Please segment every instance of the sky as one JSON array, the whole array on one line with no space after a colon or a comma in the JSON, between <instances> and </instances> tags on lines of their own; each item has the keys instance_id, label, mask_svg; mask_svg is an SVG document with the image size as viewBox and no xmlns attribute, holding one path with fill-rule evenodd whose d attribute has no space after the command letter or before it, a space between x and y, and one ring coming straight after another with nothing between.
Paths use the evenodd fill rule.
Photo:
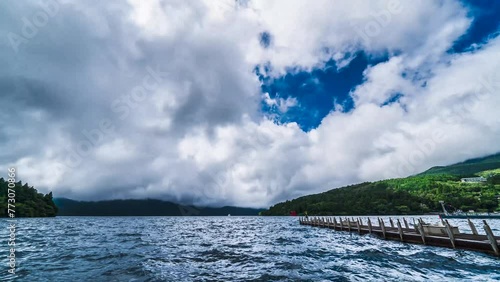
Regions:
<instances>
[{"instance_id":1,"label":"sky","mask_svg":"<svg viewBox=\"0 0 500 282\"><path fill-rule=\"evenodd\" d=\"M387 0L373 1L233 0L97 1L45 0L41 1L0 1L0 156L0 175L7 175L7 168L16 167L19 179L34 186L42 193L53 192L54 196L82 200L127 199L152 198L202 206L222 206L267 207L278 202L351 184L412 175L437 165L445 165L500 152L500 40L499 36L500 6L499 1L409 1Z\"/></svg>"}]
</instances>

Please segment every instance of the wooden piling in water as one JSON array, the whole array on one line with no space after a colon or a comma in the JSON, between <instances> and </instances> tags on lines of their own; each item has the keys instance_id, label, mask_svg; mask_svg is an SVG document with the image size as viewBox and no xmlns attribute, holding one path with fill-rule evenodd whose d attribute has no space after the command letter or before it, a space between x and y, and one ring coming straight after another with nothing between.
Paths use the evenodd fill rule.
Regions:
<instances>
[{"instance_id":1,"label":"wooden piling in water","mask_svg":"<svg viewBox=\"0 0 500 282\"><path fill-rule=\"evenodd\" d=\"M383 234L383 238L386 239L386 231L383 219L380 219L379 217L379 225L381 228Z\"/></svg>"},{"instance_id":2,"label":"wooden piling in water","mask_svg":"<svg viewBox=\"0 0 500 282\"><path fill-rule=\"evenodd\" d=\"M425 233L423 227L422 221L420 218L418 221L418 226L417 224L418 230L421 236L422 242L425 246L426 243L425 238Z\"/></svg>"},{"instance_id":3,"label":"wooden piling in water","mask_svg":"<svg viewBox=\"0 0 500 282\"><path fill-rule=\"evenodd\" d=\"M453 232L451 227L448 221L449 220L445 220L445 224L446 230L448 234L448 236L451 242L451 244L454 249L456 248L455 244L455 240Z\"/></svg>"},{"instance_id":4,"label":"wooden piling in water","mask_svg":"<svg viewBox=\"0 0 500 282\"><path fill-rule=\"evenodd\" d=\"M489 240L493 250L496 255L499 256L500 254L500 252L498 244L495 238L491 229L487 223L486 220L483 220L484 225L484 229L486 233L488 240Z\"/></svg>"},{"instance_id":5,"label":"wooden piling in water","mask_svg":"<svg viewBox=\"0 0 500 282\"><path fill-rule=\"evenodd\" d=\"M474 235L478 235L478 234L477 230L472 221L468 218L467 220L472 232Z\"/></svg>"},{"instance_id":6,"label":"wooden piling in water","mask_svg":"<svg viewBox=\"0 0 500 282\"><path fill-rule=\"evenodd\" d=\"M400 221L401 220L397 219L397 223L398 231L400 236L400 240L403 241L404 241L403 237L403 233Z\"/></svg>"}]
</instances>

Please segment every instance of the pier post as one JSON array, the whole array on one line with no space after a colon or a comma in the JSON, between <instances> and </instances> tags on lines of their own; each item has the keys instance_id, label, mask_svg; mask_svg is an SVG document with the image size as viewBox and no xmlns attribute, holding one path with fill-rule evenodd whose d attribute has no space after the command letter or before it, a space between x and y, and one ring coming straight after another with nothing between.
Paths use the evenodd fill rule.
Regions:
<instances>
[{"instance_id":1,"label":"pier post","mask_svg":"<svg viewBox=\"0 0 500 282\"><path fill-rule=\"evenodd\" d=\"M359 219L356 221L358 233L361 234L360 225Z\"/></svg>"},{"instance_id":2,"label":"pier post","mask_svg":"<svg viewBox=\"0 0 500 282\"><path fill-rule=\"evenodd\" d=\"M400 240L403 241L404 241L403 236L403 232L400 221L401 220L397 219L397 223L398 231L400 236Z\"/></svg>"},{"instance_id":3,"label":"pier post","mask_svg":"<svg viewBox=\"0 0 500 282\"><path fill-rule=\"evenodd\" d=\"M448 221L449 220L445 220L444 222L446 227L447 232L453 248L455 249L456 248L455 245L455 240L454 235L452 231L452 229Z\"/></svg>"},{"instance_id":4,"label":"pier post","mask_svg":"<svg viewBox=\"0 0 500 282\"><path fill-rule=\"evenodd\" d=\"M386 232L384 223L383 219L380 219L379 217L379 224L381 228L383 234L383 238L386 239Z\"/></svg>"},{"instance_id":5,"label":"pier post","mask_svg":"<svg viewBox=\"0 0 500 282\"><path fill-rule=\"evenodd\" d=\"M337 228L337 224L336 219L337 218L333 217L334 230L338 229Z\"/></svg>"},{"instance_id":6,"label":"pier post","mask_svg":"<svg viewBox=\"0 0 500 282\"><path fill-rule=\"evenodd\" d=\"M368 220L368 226L369 232L371 235L372 231L372 226L370 218L368 218L367 222Z\"/></svg>"},{"instance_id":7,"label":"pier post","mask_svg":"<svg viewBox=\"0 0 500 282\"><path fill-rule=\"evenodd\" d=\"M418 220L417 228L419 233L420 233L422 240L423 244L426 245L425 239L425 235L421 219Z\"/></svg>"},{"instance_id":8,"label":"pier post","mask_svg":"<svg viewBox=\"0 0 500 282\"><path fill-rule=\"evenodd\" d=\"M361 218L357 218L359 219L359 223L362 227L363 223Z\"/></svg>"},{"instance_id":9,"label":"pier post","mask_svg":"<svg viewBox=\"0 0 500 282\"><path fill-rule=\"evenodd\" d=\"M474 235L478 235L477 229L476 228L472 221L468 218L468 223L470 227L472 232Z\"/></svg>"},{"instance_id":10,"label":"pier post","mask_svg":"<svg viewBox=\"0 0 500 282\"><path fill-rule=\"evenodd\" d=\"M406 229L409 229L409 226L407 221L404 217L403 219L405 226Z\"/></svg>"},{"instance_id":11,"label":"pier post","mask_svg":"<svg viewBox=\"0 0 500 282\"><path fill-rule=\"evenodd\" d=\"M341 217L339 217L340 230L343 231L343 225Z\"/></svg>"},{"instance_id":12,"label":"pier post","mask_svg":"<svg viewBox=\"0 0 500 282\"><path fill-rule=\"evenodd\" d=\"M494 252L496 256L500 256L500 252L499 247L493 233L491 229L487 223L486 220L483 220L484 225L484 229L486 233L488 240L489 240Z\"/></svg>"},{"instance_id":13,"label":"pier post","mask_svg":"<svg viewBox=\"0 0 500 282\"><path fill-rule=\"evenodd\" d=\"M351 232L351 222L349 218L347 217L348 231Z\"/></svg>"},{"instance_id":14,"label":"pier post","mask_svg":"<svg viewBox=\"0 0 500 282\"><path fill-rule=\"evenodd\" d=\"M394 224L392 218L389 218L390 224L392 229L393 227L394 229Z\"/></svg>"}]
</instances>

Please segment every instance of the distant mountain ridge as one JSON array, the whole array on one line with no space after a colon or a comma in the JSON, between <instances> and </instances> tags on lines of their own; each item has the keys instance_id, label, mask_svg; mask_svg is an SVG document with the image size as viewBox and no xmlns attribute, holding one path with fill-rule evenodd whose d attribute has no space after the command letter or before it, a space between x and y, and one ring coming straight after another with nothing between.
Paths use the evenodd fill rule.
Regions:
<instances>
[{"instance_id":1,"label":"distant mountain ridge","mask_svg":"<svg viewBox=\"0 0 500 282\"><path fill-rule=\"evenodd\" d=\"M78 201L65 198L55 198L54 202L58 209L58 216L226 216L229 214L236 216L247 216L258 215L263 209L244 208L228 206L218 208L208 207L198 207L181 205L166 201L152 199L130 200L83 201Z\"/></svg>"}]
</instances>

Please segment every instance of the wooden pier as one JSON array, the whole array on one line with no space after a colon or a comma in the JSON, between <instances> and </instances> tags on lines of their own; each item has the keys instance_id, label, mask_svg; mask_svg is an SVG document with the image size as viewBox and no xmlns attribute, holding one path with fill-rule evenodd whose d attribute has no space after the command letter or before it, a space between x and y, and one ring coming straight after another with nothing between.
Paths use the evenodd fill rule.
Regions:
<instances>
[{"instance_id":1,"label":"wooden pier","mask_svg":"<svg viewBox=\"0 0 500 282\"><path fill-rule=\"evenodd\" d=\"M483 252L500 257L500 236L494 236L493 232L485 220L483 220L485 234L483 235L478 233L476 228L472 222L468 220L469 225L473 234L459 233L457 228L450 225L447 220L442 220L443 226L434 226L426 224L420 219L416 222L409 224L406 219L389 219L389 223L384 222L380 217L377 224L373 224L369 218L364 221L360 218L348 218L324 217L300 217L299 221L301 225L333 229L337 231L354 232L360 234L374 234L382 239L398 241L408 243L468 250Z\"/></svg>"}]
</instances>

